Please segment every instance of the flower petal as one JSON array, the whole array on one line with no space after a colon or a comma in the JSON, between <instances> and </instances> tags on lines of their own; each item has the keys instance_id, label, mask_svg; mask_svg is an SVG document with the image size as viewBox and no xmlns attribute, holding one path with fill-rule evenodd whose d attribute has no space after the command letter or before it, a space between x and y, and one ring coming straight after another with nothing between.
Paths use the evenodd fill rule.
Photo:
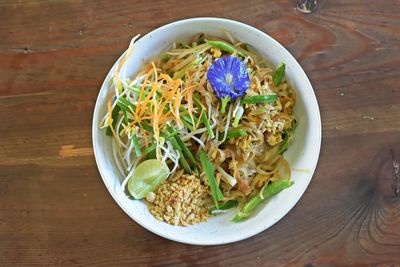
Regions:
<instances>
[{"instance_id":1,"label":"flower petal","mask_svg":"<svg viewBox=\"0 0 400 267\"><path fill-rule=\"evenodd\" d=\"M227 96L233 99L244 96L246 91L250 85L250 81L244 63L239 59L231 56L227 56L217 60L214 64L209 67L207 74L207 78L216 94L221 99Z\"/></svg>"}]
</instances>

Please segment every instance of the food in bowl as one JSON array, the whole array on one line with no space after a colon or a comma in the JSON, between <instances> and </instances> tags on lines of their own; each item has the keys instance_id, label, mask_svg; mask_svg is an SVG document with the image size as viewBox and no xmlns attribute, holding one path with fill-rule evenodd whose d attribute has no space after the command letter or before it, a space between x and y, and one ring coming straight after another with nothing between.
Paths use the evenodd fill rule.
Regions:
<instances>
[{"instance_id":1,"label":"food in bowl","mask_svg":"<svg viewBox=\"0 0 400 267\"><path fill-rule=\"evenodd\" d=\"M285 79L285 63L274 68L245 43L236 42L228 32L226 39L199 33L185 43L173 43L171 49L145 66L135 77L121 77L120 69L134 52L136 37L132 41L130 47L115 70L113 79L115 92L107 102L108 111L101 122L101 126L112 138L113 156L120 173L125 178L122 185L127 195L135 199L143 199L147 204L149 211L159 220L175 225L185 226L205 221L208 217L236 208L237 212L232 221L239 222L251 216L258 204L292 185L290 167L283 155L293 138L296 121L292 112L296 99L294 90Z\"/></svg>"}]
</instances>

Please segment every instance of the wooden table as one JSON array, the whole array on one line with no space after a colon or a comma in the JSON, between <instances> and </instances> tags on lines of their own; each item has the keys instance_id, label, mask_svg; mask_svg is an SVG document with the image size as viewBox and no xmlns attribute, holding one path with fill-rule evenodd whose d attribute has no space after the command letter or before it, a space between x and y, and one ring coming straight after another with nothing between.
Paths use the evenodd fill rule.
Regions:
<instances>
[{"instance_id":1,"label":"wooden table","mask_svg":"<svg viewBox=\"0 0 400 267\"><path fill-rule=\"evenodd\" d=\"M279 265L308 266L367 265L400 266L400 199L399 195L400 125L400 6L399 0L329 1L319 0L317 8L312 14L299 14L293 1L215 1L126 1L1 1L0 7L0 266L33 265L90 265L109 266L113 265L228 266L272 266ZM144 34L173 20L200 16L225 17L245 22L266 32L282 43L300 62L313 84L322 111L323 139L318 168L310 185L299 203L278 223L263 233L244 241L228 245L210 247L179 244L159 237L139 226L118 207L104 186L94 161L91 139L91 124L95 100L104 77L117 58L126 48L131 37L138 33Z\"/></svg>"}]
</instances>

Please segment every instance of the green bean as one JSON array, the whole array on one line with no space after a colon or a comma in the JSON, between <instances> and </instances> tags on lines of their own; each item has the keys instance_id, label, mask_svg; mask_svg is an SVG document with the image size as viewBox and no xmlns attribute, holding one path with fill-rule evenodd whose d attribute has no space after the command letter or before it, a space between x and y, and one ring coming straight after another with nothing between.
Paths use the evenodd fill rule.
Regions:
<instances>
[{"instance_id":1,"label":"green bean","mask_svg":"<svg viewBox=\"0 0 400 267\"><path fill-rule=\"evenodd\" d=\"M251 213L263 200L259 195L256 195L242 207L240 211L232 220L232 221L237 222L243 221L244 220L251 215ZM289 187L294 183L288 180L279 180L274 182L273 182L265 187L262 193L264 200L267 199L277 194L283 190Z\"/></svg>"},{"instance_id":2,"label":"green bean","mask_svg":"<svg viewBox=\"0 0 400 267\"><path fill-rule=\"evenodd\" d=\"M238 205L238 201L236 200L230 200L220 205L218 209L215 207L210 208L209 212L212 213L218 211L226 210L236 207Z\"/></svg>"},{"instance_id":3,"label":"green bean","mask_svg":"<svg viewBox=\"0 0 400 267\"><path fill-rule=\"evenodd\" d=\"M229 131L228 130L227 137L228 138L235 138L242 137L247 135L247 131L244 129L238 128L240 129L236 129Z\"/></svg>"},{"instance_id":4,"label":"green bean","mask_svg":"<svg viewBox=\"0 0 400 267\"><path fill-rule=\"evenodd\" d=\"M275 86L278 86L281 82L285 73L285 65L283 62L280 67L276 70L273 76L273 82Z\"/></svg>"},{"instance_id":5,"label":"green bean","mask_svg":"<svg viewBox=\"0 0 400 267\"><path fill-rule=\"evenodd\" d=\"M252 96L246 97L240 102L243 104L250 104L265 103L269 103L274 102L278 100L278 96L276 95L263 95L259 96Z\"/></svg>"},{"instance_id":6,"label":"green bean","mask_svg":"<svg viewBox=\"0 0 400 267\"><path fill-rule=\"evenodd\" d=\"M222 41L207 41L207 45L208 44L213 47L227 52L233 53L237 53L239 56L246 57L246 54L243 52L237 49L229 44L226 43Z\"/></svg>"},{"instance_id":7,"label":"green bean","mask_svg":"<svg viewBox=\"0 0 400 267\"><path fill-rule=\"evenodd\" d=\"M223 195L216 181L214 174L214 165L209 161L207 156L205 152L201 152L199 155L200 161L204 172L208 180L208 181L212 194L215 204L216 208L219 209L219 204L217 203L223 199Z\"/></svg>"}]
</instances>

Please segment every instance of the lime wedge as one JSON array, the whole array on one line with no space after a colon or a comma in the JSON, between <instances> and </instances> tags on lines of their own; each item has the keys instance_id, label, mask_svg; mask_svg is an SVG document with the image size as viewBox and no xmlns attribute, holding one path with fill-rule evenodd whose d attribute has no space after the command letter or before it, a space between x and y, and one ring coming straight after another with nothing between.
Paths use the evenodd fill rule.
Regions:
<instances>
[{"instance_id":1,"label":"lime wedge","mask_svg":"<svg viewBox=\"0 0 400 267\"><path fill-rule=\"evenodd\" d=\"M148 193L153 191L167 179L170 171L167 165L163 162L159 160L153 159L142 161L138 166L137 166L133 174L129 179L127 186L129 193L136 199L141 199L145 197Z\"/></svg>"}]
</instances>

